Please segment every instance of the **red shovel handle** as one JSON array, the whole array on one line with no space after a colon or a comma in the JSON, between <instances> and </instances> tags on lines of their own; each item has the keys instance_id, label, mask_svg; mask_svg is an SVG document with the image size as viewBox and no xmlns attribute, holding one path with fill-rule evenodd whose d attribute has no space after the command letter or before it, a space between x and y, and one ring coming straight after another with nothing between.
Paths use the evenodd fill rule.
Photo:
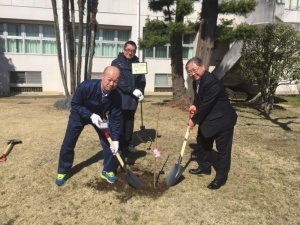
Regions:
<instances>
[{"instance_id":1,"label":"red shovel handle","mask_svg":"<svg viewBox=\"0 0 300 225\"><path fill-rule=\"evenodd\" d=\"M109 139L110 137L110 135L106 129L104 129L102 130L106 138Z\"/></svg>"},{"instance_id":2,"label":"red shovel handle","mask_svg":"<svg viewBox=\"0 0 300 225\"><path fill-rule=\"evenodd\" d=\"M115 147L110 136L110 135L106 129L102 129L103 132L109 143L113 148ZM124 168L124 164L125 165L121 157L118 152L115 154L121 166Z\"/></svg>"}]
</instances>

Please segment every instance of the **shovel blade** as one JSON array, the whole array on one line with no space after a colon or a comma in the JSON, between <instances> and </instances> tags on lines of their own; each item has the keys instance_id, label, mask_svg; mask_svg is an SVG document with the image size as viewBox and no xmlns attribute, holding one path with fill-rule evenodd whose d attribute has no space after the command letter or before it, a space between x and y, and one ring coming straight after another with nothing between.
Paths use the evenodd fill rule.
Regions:
<instances>
[{"instance_id":1,"label":"shovel blade","mask_svg":"<svg viewBox=\"0 0 300 225\"><path fill-rule=\"evenodd\" d=\"M167 178L167 187L169 187L173 186L180 177L184 170L184 167L180 166L182 165L176 164L175 164L169 173L168 177Z\"/></svg>"},{"instance_id":2,"label":"shovel blade","mask_svg":"<svg viewBox=\"0 0 300 225\"><path fill-rule=\"evenodd\" d=\"M133 187L137 189L140 189L142 185L141 181L139 179L136 175L126 168L124 166L124 168L126 172L126 179L129 184Z\"/></svg>"}]
</instances>

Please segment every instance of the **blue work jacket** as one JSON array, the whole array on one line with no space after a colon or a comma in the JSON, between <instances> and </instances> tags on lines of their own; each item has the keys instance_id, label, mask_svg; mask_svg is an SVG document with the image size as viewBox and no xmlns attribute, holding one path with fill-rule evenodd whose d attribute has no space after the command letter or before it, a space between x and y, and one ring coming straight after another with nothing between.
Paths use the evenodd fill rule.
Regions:
<instances>
[{"instance_id":1,"label":"blue work jacket","mask_svg":"<svg viewBox=\"0 0 300 225\"><path fill-rule=\"evenodd\" d=\"M138 62L140 62L139 61L138 57L134 56L134 57L130 63L126 58L123 53L120 52L117 58L112 61L111 65L116 67L121 71L121 75L118 84L117 88L122 97L122 109L127 110L136 110L138 105L138 98L132 94L135 89L139 89L143 94L145 88L146 82L145 75L143 74L132 74L132 70L131 63Z\"/></svg>"},{"instance_id":2,"label":"blue work jacket","mask_svg":"<svg viewBox=\"0 0 300 225\"><path fill-rule=\"evenodd\" d=\"M79 84L75 92L71 102L71 113L79 115L80 117L88 119L91 122L90 118L93 113L97 114L103 119L108 119L109 123L110 133L112 140L119 140L120 128L121 106L121 97L119 93L116 89L112 91L106 96L103 95L101 88L101 80L93 79L91 80L86 80Z\"/></svg>"}]
</instances>

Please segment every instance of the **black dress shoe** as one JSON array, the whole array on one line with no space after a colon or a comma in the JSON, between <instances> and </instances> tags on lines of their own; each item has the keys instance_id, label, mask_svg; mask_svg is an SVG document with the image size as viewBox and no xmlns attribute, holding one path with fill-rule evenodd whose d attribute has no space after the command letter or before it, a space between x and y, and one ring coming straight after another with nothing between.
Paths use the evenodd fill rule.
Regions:
<instances>
[{"instance_id":1,"label":"black dress shoe","mask_svg":"<svg viewBox=\"0 0 300 225\"><path fill-rule=\"evenodd\" d=\"M218 189L226 183L227 179L227 177L225 178L219 179L215 179L206 187L213 190Z\"/></svg>"},{"instance_id":2,"label":"black dress shoe","mask_svg":"<svg viewBox=\"0 0 300 225\"><path fill-rule=\"evenodd\" d=\"M191 174L197 175L200 174L210 175L211 173L211 168L207 169L202 169L200 166L196 169L190 169L189 172Z\"/></svg>"}]
</instances>

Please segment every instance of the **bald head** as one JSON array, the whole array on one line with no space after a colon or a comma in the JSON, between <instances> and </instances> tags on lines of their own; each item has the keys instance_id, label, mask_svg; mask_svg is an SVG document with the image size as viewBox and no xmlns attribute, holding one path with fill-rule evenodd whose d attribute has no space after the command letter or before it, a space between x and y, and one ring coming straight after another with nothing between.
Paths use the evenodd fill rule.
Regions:
<instances>
[{"instance_id":1,"label":"bald head","mask_svg":"<svg viewBox=\"0 0 300 225\"><path fill-rule=\"evenodd\" d=\"M117 86L118 80L119 82L120 71L117 67L113 66L110 66L106 67L102 75L102 77L101 88L104 93L107 93L115 89Z\"/></svg>"},{"instance_id":2,"label":"bald head","mask_svg":"<svg viewBox=\"0 0 300 225\"><path fill-rule=\"evenodd\" d=\"M104 70L103 75L112 74L117 74L119 76L120 75L120 71L117 67L113 66L107 66Z\"/></svg>"}]
</instances>

